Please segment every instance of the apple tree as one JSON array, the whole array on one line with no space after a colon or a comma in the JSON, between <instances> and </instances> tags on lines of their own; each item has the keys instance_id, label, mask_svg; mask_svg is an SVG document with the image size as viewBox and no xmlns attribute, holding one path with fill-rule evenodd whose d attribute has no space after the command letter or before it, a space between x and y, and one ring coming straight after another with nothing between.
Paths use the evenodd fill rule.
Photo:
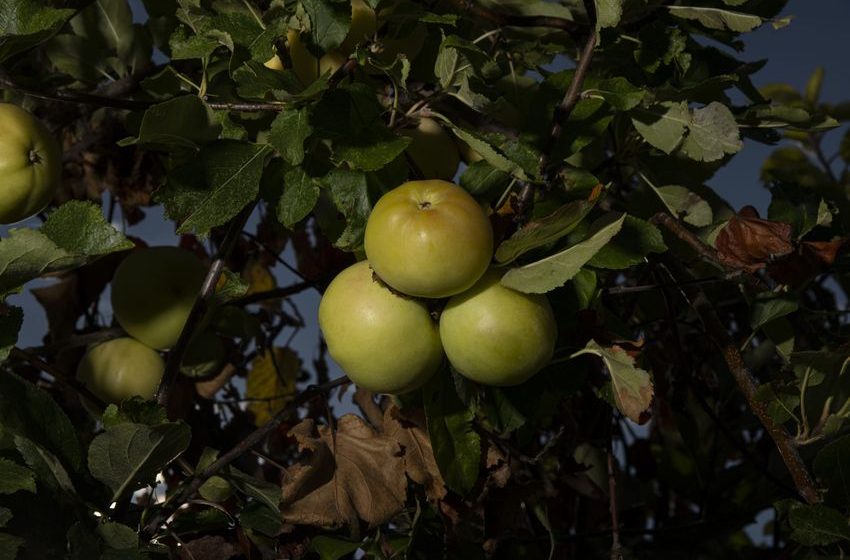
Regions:
<instances>
[{"instance_id":1,"label":"apple tree","mask_svg":"<svg viewBox=\"0 0 850 560\"><path fill-rule=\"evenodd\" d=\"M847 322L850 135L843 135L850 105L821 102L822 71L815 71L803 92L784 84L756 87L764 63L747 57L747 32L790 24L779 0L0 0L0 223L0 360L0 559L569 558L839 558L850 545L850 448ZM741 186L770 193L769 207L735 209L711 187L714 174L753 142L775 146L761 168L761 183Z\"/></svg>"}]
</instances>

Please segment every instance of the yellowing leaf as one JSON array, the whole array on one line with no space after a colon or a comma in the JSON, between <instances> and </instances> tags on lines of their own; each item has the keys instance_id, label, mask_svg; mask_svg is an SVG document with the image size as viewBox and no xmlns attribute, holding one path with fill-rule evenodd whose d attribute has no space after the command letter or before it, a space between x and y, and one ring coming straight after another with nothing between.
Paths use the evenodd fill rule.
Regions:
<instances>
[{"instance_id":1,"label":"yellowing leaf","mask_svg":"<svg viewBox=\"0 0 850 560\"><path fill-rule=\"evenodd\" d=\"M301 366L300 359L294 351L285 347L277 347L272 351L267 351L253 360L251 371L247 378L246 398L249 399L248 410L253 413L255 424L259 426L264 425L292 399L296 389L295 385Z\"/></svg>"},{"instance_id":2,"label":"yellowing leaf","mask_svg":"<svg viewBox=\"0 0 850 560\"><path fill-rule=\"evenodd\" d=\"M651 378L648 372L634 366L634 358L623 349L617 346L607 347L602 347L594 340L590 340L584 349L573 354L570 358L585 354L593 354L599 356L605 364L611 377L614 397L617 407L626 417L638 423L644 423L648 418L648 411L653 399L654 391Z\"/></svg>"},{"instance_id":3,"label":"yellowing leaf","mask_svg":"<svg viewBox=\"0 0 850 560\"><path fill-rule=\"evenodd\" d=\"M276 287L276 282L274 277L269 268L256 259L250 259L246 265L242 273L243 278L248 285L248 294L259 292L267 291Z\"/></svg>"}]
</instances>

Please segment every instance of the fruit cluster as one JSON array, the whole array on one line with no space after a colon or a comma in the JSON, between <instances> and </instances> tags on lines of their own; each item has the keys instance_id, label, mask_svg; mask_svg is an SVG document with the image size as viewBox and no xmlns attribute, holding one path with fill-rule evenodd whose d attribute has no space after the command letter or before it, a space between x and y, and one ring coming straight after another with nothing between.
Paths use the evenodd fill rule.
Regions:
<instances>
[{"instance_id":1,"label":"fruit cluster","mask_svg":"<svg viewBox=\"0 0 850 560\"><path fill-rule=\"evenodd\" d=\"M459 186L440 179L408 182L382 196L370 214L365 233L366 259L344 270L330 283L319 305L319 323L331 356L355 384L373 392L399 394L417 389L442 366L444 353L457 373L485 385L508 386L525 382L552 359L557 331L554 316L546 296L518 292L500 285L501 273L490 266L493 250L493 234L487 215L475 199ZM437 324L432 317L428 301L447 299Z\"/></svg>"},{"instance_id":2,"label":"fruit cluster","mask_svg":"<svg viewBox=\"0 0 850 560\"><path fill-rule=\"evenodd\" d=\"M154 397L166 366L158 351L167 349L176 344L191 310L206 273L206 269L198 258L188 251L174 247L154 247L134 250L121 262L114 275L111 286L111 300L115 319L128 335L91 346L77 367L77 377L95 395L104 401L116 403L136 395L146 399Z\"/></svg>"}]
</instances>

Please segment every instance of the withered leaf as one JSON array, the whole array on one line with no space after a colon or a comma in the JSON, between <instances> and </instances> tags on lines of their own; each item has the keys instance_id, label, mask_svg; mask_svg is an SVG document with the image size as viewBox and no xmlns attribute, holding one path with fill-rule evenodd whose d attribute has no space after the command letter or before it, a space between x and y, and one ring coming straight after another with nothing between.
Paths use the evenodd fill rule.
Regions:
<instances>
[{"instance_id":1,"label":"withered leaf","mask_svg":"<svg viewBox=\"0 0 850 560\"><path fill-rule=\"evenodd\" d=\"M437 501L442 499L446 493L445 483L439 471L427 431L424 413L420 408L413 411L402 411L394 405L390 405L384 413L383 426L383 433L398 443L401 447L404 453L402 457L407 475L411 480L425 487L427 497L431 500Z\"/></svg>"},{"instance_id":2,"label":"withered leaf","mask_svg":"<svg viewBox=\"0 0 850 560\"><path fill-rule=\"evenodd\" d=\"M289 435L296 439L300 449L310 451L309 455L299 464L290 469L290 478L283 483L281 512L284 521L296 524L305 524L328 528L353 525L360 519L374 526L387 522L403 508L406 498L407 483L401 451L397 442L388 436L378 433L358 416L348 414L340 418L334 432L328 426L317 426L312 419L304 420L290 430Z\"/></svg>"},{"instance_id":3,"label":"withered leaf","mask_svg":"<svg viewBox=\"0 0 850 560\"><path fill-rule=\"evenodd\" d=\"M180 549L180 560L187 560L202 559L211 560L228 560L240 554L240 550L235 546L222 537L209 535L186 542L184 546Z\"/></svg>"},{"instance_id":4,"label":"withered leaf","mask_svg":"<svg viewBox=\"0 0 850 560\"><path fill-rule=\"evenodd\" d=\"M752 273L757 271L776 258L790 254L794 249L791 239L792 225L785 223L761 219L753 206L745 206L737 215L733 217L719 233L716 240L716 246L721 262L726 266L733 269L742 269Z\"/></svg>"}]
</instances>

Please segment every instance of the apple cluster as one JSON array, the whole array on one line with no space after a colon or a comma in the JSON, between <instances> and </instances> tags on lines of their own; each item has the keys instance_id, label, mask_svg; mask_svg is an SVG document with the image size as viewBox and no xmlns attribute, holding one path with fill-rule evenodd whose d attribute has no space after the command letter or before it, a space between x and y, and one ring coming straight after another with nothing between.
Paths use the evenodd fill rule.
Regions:
<instances>
[{"instance_id":1,"label":"apple cluster","mask_svg":"<svg viewBox=\"0 0 850 560\"><path fill-rule=\"evenodd\" d=\"M178 340L206 274L206 269L195 255L184 249L163 246L137 249L124 258L116 270L111 285L111 301L115 319L128 335L97 344L89 348L78 366L77 377L92 393L106 402L117 403L134 395L147 399L154 396L164 372L165 364L159 352L173 346Z\"/></svg>"},{"instance_id":2,"label":"apple cluster","mask_svg":"<svg viewBox=\"0 0 850 560\"><path fill-rule=\"evenodd\" d=\"M502 273L491 265L494 240L489 218L476 200L458 185L440 180L409 181L382 196L370 214L365 231L365 259L342 271L329 285L319 305L319 323L331 356L355 384L373 392L399 394L417 389L443 365L443 355L458 373L481 384L507 387L525 382L552 359L557 333L556 321L546 295L520 293L500 284ZM445 302L437 323L432 316L429 304Z\"/></svg>"}]
</instances>

